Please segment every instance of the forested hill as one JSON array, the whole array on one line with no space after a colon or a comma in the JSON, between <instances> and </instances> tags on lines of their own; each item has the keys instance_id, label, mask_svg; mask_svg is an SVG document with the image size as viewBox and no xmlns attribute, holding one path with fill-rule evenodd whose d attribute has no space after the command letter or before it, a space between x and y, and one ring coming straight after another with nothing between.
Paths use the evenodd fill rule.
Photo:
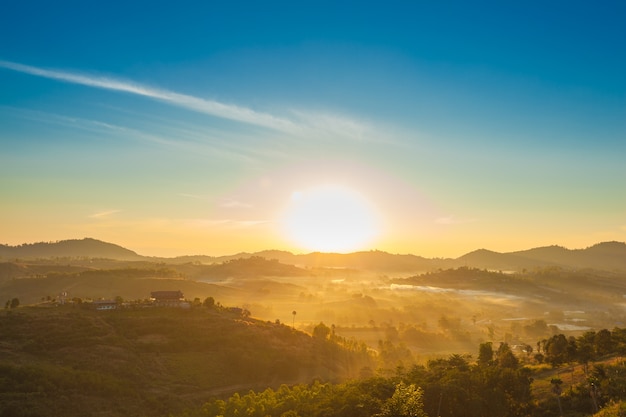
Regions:
<instances>
[{"instance_id":1,"label":"forested hill","mask_svg":"<svg viewBox=\"0 0 626 417\"><path fill-rule=\"evenodd\" d=\"M0 416L24 416L166 416L200 404L212 397L253 389L277 388L282 383L310 382L315 379L336 380L357 376L362 367L374 366L366 347L355 344L350 348L341 342L329 339L328 332L316 332L311 336L282 324L255 320L241 314L241 310L224 308L216 304L208 303L189 309L151 307L108 311L96 311L68 306L53 308L28 308L0 313Z\"/></svg>"},{"instance_id":2,"label":"forested hill","mask_svg":"<svg viewBox=\"0 0 626 417\"><path fill-rule=\"evenodd\" d=\"M228 256L185 256L173 258L150 257L141 255L117 245L87 238L80 240L69 240L50 243L35 243L16 246L0 245L0 259L9 260L17 258L35 259L54 258L101 258L128 261L161 262L171 264L197 263L206 264L219 264L243 258L259 257L278 260L280 263L309 268L348 268L362 270L401 272L420 272L459 267L471 267L485 269L518 271L540 267L553 266L569 269L592 269L610 271L617 270L626 271L626 242L603 242L584 249L569 249L559 246L548 246L513 252L503 253L485 249L478 249L455 259L443 258L426 258L411 254L394 254L375 250L344 254L334 253L324 253L294 254L289 252L272 250L253 253L240 253Z\"/></svg>"}]
</instances>

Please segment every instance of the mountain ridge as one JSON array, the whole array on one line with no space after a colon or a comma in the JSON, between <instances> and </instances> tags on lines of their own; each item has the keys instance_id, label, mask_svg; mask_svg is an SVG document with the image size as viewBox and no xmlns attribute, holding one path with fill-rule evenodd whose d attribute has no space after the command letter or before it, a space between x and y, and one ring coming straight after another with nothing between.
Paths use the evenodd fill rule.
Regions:
<instances>
[{"instance_id":1,"label":"mountain ridge","mask_svg":"<svg viewBox=\"0 0 626 417\"><path fill-rule=\"evenodd\" d=\"M170 263L221 263L243 258L260 257L279 260L279 262L303 267L344 268L392 271L425 271L442 268L453 268L463 266L497 270L519 270L550 266L573 269L626 270L626 243L615 241L601 242L583 249L569 249L556 245L539 247L518 251L502 253L483 248L472 251L457 258L427 258L412 254L394 254L378 250L362 251L343 254L315 252L304 254L297 254L282 250L267 250L249 253L245 252L224 256L192 255L168 258L145 256L116 244L90 238L65 240L54 242L42 242L12 246L0 244L0 261L4 259L96 258L126 261L146 261Z\"/></svg>"}]
</instances>

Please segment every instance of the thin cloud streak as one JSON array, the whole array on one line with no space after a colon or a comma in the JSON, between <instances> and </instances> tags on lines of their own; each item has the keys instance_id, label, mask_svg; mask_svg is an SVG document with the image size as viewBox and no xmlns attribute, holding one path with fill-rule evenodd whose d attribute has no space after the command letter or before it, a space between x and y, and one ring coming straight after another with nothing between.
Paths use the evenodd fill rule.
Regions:
<instances>
[{"instance_id":1,"label":"thin cloud streak","mask_svg":"<svg viewBox=\"0 0 626 417\"><path fill-rule=\"evenodd\" d=\"M270 224L274 223L269 220L246 220L224 219L190 219L184 222L189 226L198 227L212 228L217 226L221 226L233 229L239 229L250 228L262 225Z\"/></svg>"},{"instance_id":2,"label":"thin cloud streak","mask_svg":"<svg viewBox=\"0 0 626 417\"><path fill-rule=\"evenodd\" d=\"M154 99L209 115L291 133L297 132L301 129L292 122L269 114L257 112L247 108L227 104L161 89L153 88L134 83L103 77L97 77L61 71L45 69L7 61L0 61L0 67L19 72L60 81L103 89L124 92Z\"/></svg>"},{"instance_id":3,"label":"thin cloud streak","mask_svg":"<svg viewBox=\"0 0 626 417\"><path fill-rule=\"evenodd\" d=\"M445 225L457 225L464 224L473 223L477 221L476 219L461 219L457 218L451 215L449 216L440 217L434 220L436 224Z\"/></svg>"},{"instance_id":4,"label":"thin cloud streak","mask_svg":"<svg viewBox=\"0 0 626 417\"><path fill-rule=\"evenodd\" d=\"M100 219L107 218L113 215L114 214L121 212L121 210L109 210L105 211L94 213L88 216L88 218L96 219Z\"/></svg>"},{"instance_id":5,"label":"thin cloud streak","mask_svg":"<svg viewBox=\"0 0 626 417\"><path fill-rule=\"evenodd\" d=\"M4 106L0 106L0 109L8 110L25 119L41 123L51 123L62 126L76 128L95 133L110 132L120 133L131 139L182 150L186 150L195 154L204 153L214 155L218 155L222 158L227 158L251 163L255 161L255 155L262 154L268 154L267 150L260 151L249 147L233 145L231 141L221 141L220 147L213 146L217 141L207 141L207 135L187 130L174 129L164 136L178 138L174 140L168 139L162 135L155 135L143 130L139 130L100 121L60 115ZM165 131L162 125L160 130Z\"/></svg>"}]
</instances>

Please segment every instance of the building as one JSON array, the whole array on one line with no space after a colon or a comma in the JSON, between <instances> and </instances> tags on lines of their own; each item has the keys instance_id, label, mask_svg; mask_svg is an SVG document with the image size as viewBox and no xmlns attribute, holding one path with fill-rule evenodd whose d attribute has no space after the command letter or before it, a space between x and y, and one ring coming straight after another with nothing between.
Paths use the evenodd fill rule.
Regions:
<instances>
[{"instance_id":1,"label":"building","mask_svg":"<svg viewBox=\"0 0 626 417\"><path fill-rule=\"evenodd\" d=\"M155 291L151 293L151 300L154 305L161 306L172 306L179 307L184 304L184 294L180 291Z\"/></svg>"}]
</instances>

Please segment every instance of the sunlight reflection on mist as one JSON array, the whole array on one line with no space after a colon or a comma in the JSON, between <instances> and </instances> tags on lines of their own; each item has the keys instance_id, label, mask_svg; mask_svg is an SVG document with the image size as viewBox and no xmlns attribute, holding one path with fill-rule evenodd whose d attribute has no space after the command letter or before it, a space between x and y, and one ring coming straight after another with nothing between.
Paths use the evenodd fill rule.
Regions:
<instances>
[{"instance_id":1,"label":"sunlight reflection on mist","mask_svg":"<svg viewBox=\"0 0 626 417\"><path fill-rule=\"evenodd\" d=\"M471 290L457 289L429 286L425 286L402 284L391 284L389 288L390 290L409 291L416 291L439 294L446 293L450 293L470 297L477 297L504 298L510 300L521 300L524 298L514 295L498 292Z\"/></svg>"}]
</instances>

